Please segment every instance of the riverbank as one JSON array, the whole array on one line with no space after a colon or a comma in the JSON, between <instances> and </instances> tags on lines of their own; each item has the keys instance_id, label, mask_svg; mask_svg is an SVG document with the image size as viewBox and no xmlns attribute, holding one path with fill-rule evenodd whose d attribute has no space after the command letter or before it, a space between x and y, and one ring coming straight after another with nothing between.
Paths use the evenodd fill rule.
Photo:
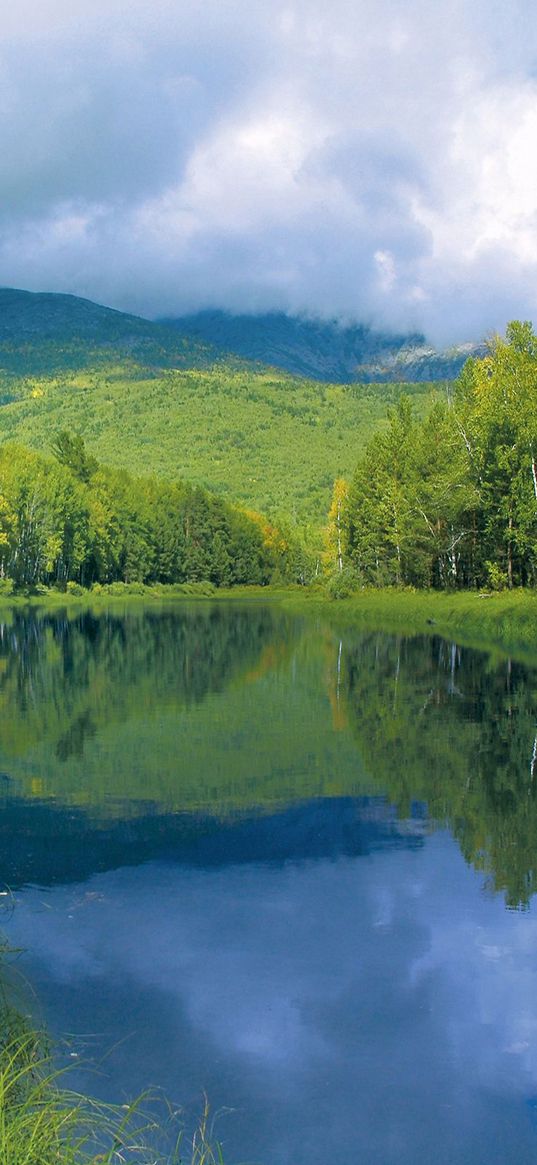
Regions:
<instances>
[{"instance_id":1,"label":"riverbank","mask_svg":"<svg viewBox=\"0 0 537 1165\"><path fill-rule=\"evenodd\" d=\"M72 612L86 608L98 611L109 607L124 610L143 604L165 604L188 601L207 602L276 603L291 613L323 619L338 628L353 627L363 630L384 630L408 635L437 634L477 648L495 648L533 660L537 657L537 592L522 589L509 592L447 592L400 590L395 588L362 590L345 599L332 600L321 587L254 587L216 588L210 582L149 586L116 583L86 590L78 586L63 591L41 588L35 592L14 593L5 588L0 590L0 610L6 612L23 608L62 609Z\"/></svg>"},{"instance_id":2,"label":"riverbank","mask_svg":"<svg viewBox=\"0 0 537 1165\"><path fill-rule=\"evenodd\" d=\"M534 661L537 656L537 593L520 590L509 592L463 592L451 593L428 591L419 592L390 589L382 590L363 590L347 599L333 601L312 594L303 600L293 595L283 599L286 609L307 612L329 619L337 627L354 627L364 630L384 630L407 635L436 634L476 648L495 649Z\"/></svg>"}]
</instances>

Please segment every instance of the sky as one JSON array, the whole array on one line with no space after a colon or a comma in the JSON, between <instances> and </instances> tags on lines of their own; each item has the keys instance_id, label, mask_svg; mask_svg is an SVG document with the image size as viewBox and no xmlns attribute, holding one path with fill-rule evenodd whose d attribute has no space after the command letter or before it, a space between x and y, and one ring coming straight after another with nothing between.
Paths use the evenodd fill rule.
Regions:
<instances>
[{"instance_id":1,"label":"sky","mask_svg":"<svg viewBox=\"0 0 537 1165\"><path fill-rule=\"evenodd\" d=\"M112 0L20 0L3 10L0 49L0 279L2 285L73 293L147 316L179 315L205 308L250 312L273 310L368 323L394 330L418 327L436 344L478 339L515 317L537 320L537 16L533 0L352 0Z\"/></svg>"}]
</instances>

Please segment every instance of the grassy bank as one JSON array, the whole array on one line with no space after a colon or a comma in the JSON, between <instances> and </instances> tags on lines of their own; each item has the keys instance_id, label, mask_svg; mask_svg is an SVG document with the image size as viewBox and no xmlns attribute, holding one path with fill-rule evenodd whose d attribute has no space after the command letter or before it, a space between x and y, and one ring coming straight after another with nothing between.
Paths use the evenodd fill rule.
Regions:
<instances>
[{"instance_id":1,"label":"grassy bank","mask_svg":"<svg viewBox=\"0 0 537 1165\"><path fill-rule=\"evenodd\" d=\"M124 1165L128 1161L135 1165L223 1165L222 1147L214 1134L214 1121L206 1098L202 1098L200 1115L193 1122L193 1131L187 1136L183 1114L157 1095L149 1092L129 1105L108 1105L69 1089L69 1070L58 1069L48 1036L42 1029L35 1027L25 1008L26 987L14 972L13 958L16 954L0 935L0 1165Z\"/></svg>"},{"instance_id":2,"label":"grassy bank","mask_svg":"<svg viewBox=\"0 0 537 1165\"><path fill-rule=\"evenodd\" d=\"M285 609L308 612L326 618L336 626L390 631L403 634L437 634L477 648L497 648L534 661L537 657L537 594L529 591L490 593L461 592L457 593L399 591L394 589L378 590L363 590L344 600L331 601L311 593L303 600L295 595L284 598Z\"/></svg>"},{"instance_id":3,"label":"grassy bank","mask_svg":"<svg viewBox=\"0 0 537 1165\"><path fill-rule=\"evenodd\" d=\"M193 1134L187 1138L175 1112L162 1103L162 1121L155 1117L154 1098L145 1097L131 1105L109 1106L69 1090L65 1074L56 1069L46 1039L41 1032L34 1031L25 1017L7 1002L3 988L0 1008L0 1162L5 1165L124 1165L127 1160L134 1165L223 1165L222 1146L214 1137L213 1122L206 1100ZM144 1113L144 1106L152 1107L151 1116Z\"/></svg>"}]
</instances>

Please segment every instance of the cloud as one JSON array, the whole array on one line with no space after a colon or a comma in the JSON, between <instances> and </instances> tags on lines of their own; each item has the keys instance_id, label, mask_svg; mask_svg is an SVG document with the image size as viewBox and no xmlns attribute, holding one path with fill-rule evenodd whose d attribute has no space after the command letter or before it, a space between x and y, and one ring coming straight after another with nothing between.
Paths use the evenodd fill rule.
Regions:
<instances>
[{"instance_id":1,"label":"cloud","mask_svg":"<svg viewBox=\"0 0 537 1165\"><path fill-rule=\"evenodd\" d=\"M443 8L423 0L303 0L207 0L189 5L173 0L22 0L4 16L0 63L0 280L6 285L69 291L148 315L175 314L211 306L242 310L280 309L369 321L394 328L419 326L438 341L471 339L517 315L537 318L537 167L534 148L537 126L537 28L529 0L504 5L483 0L458 0Z\"/></svg>"}]
</instances>

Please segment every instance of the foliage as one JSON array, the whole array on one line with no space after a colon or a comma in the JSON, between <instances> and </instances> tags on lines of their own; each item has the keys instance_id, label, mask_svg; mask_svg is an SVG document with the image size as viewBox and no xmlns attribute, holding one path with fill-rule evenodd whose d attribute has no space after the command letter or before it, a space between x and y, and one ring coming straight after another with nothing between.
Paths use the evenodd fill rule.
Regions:
<instances>
[{"instance_id":1,"label":"foliage","mask_svg":"<svg viewBox=\"0 0 537 1165\"><path fill-rule=\"evenodd\" d=\"M84 441L80 434L72 434L66 430L61 430L56 436L51 446L51 450L58 462L68 467L79 480L88 483L90 479L98 470L98 463L95 458L89 456L86 450Z\"/></svg>"},{"instance_id":2,"label":"foliage","mask_svg":"<svg viewBox=\"0 0 537 1165\"><path fill-rule=\"evenodd\" d=\"M153 479L133 478L124 471L105 469L86 453L83 439L61 432L54 443L55 461L14 445L0 446L0 577L12 579L17 587L35 587L40 584L67 586L98 584L113 586L120 583L132 586L156 583L203 583L215 585L266 584L274 578L297 578L304 573L289 538L284 539L275 528L199 488L180 483L169 484Z\"/></svg>"},{"instance_id":3,"label":"foliage","mask_svg":"<svg viewBox=\"0 0 537 1165\"><path fill-rule=\"evenodd\" d=\"M326 544L325 561L329 572L341 573L344 568L344 559L343 548L345 537L345 517L348 506L348 497L349 491L347 482L343 478L339 478L334 482L331 505L328 514L328 523L326 531Z\"/></svg>"},{"instance_id":4,"label":"foliage","mask_svg":"<svg viewBox=\"0 0 537 1165\"><path fill-rule=\"evenodd\" d=\"M408 398L390 411L388 428L373 438L352 480L346 515L346 553L367 582L379 585L405 584L457 588L465 587L533 585L537 579L537 341L530 324L512 323L505 340L495 337L485 358L468 361L459 378L453 401L439 400L423 420L417 418Z\"/></svg>"},{"instance_id":5,"label":"foliage","mask_svg":"<svg viewBox=\"0 0 537 1165\"><path fill-rule=\"evenodd\" d=\"M83 435L91 455L112 466L173 481L184 479L267 516L280 527L282 513L292 525L310 523L319 532L329 505L332 482L337 475L349 476L366 441L385 421L386 405L396 402L404 391L412 393L419 414L430 396L430 385L330 385L294 378L278 371L239 366L230 360L205 369L173 370L149 368L116 358L115 362L49 375L9 378L5 391L18 398L0 408L0 440L18 442L44 452L49 449L51 436L57 429Z\"/></svg>"},{"instance_id":6,"label":"foliage","mask_svg":"<svg viewBox=\"0 0 537 1165\"><path fill-rule=\"evenodd\" d=\"M358 588L360 584L359 580L355 572L351 566L344 566L341 570L332 574L327 583L326 588L327 593L330 598L339 600L349 598Z\"/></svg>"}]
</instances>

